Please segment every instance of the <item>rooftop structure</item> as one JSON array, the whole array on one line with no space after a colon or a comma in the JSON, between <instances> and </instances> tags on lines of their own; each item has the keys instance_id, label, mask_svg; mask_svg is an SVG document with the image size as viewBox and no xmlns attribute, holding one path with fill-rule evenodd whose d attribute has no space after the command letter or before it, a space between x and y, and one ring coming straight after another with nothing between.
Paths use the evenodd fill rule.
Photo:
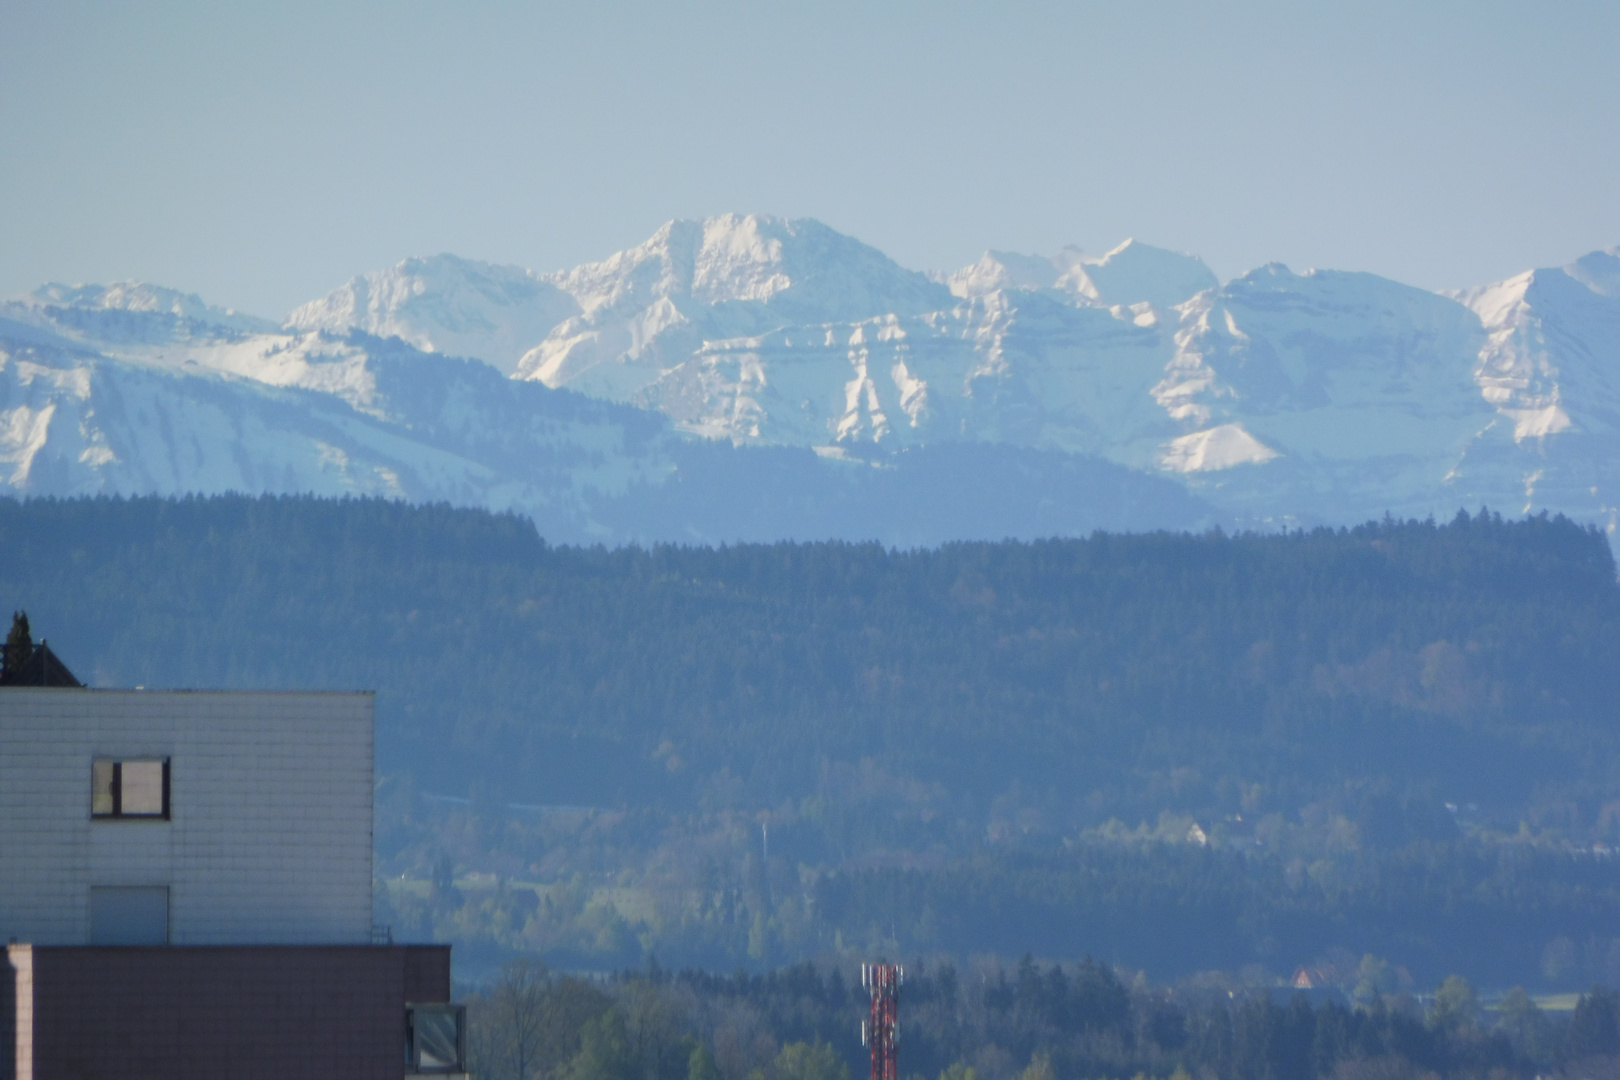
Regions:
<instances>
[{"instance_id":1,"label":"rooftop structure","mask_svg":"<svg viewBox=\"0 0 1620 1080\"><path fill-rule=\"evenodd\" d=\"M39 686L76 687L82 684L55 655L43 640L36 647L32 641L26 613L19 611L14 614L13 626L0 653L0 686Z\"/></svg>"}]
</instances>

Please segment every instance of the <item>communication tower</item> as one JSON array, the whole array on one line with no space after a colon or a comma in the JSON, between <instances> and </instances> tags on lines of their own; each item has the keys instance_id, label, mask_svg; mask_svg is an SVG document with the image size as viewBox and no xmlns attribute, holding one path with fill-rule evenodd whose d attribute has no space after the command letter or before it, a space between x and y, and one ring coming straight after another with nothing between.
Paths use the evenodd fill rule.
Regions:
<instances>
[{"instance_id":1,"label":"communication tower","mask_svg":"<svg viewBox=\"0 0 1620 1080\"><path fill-rule=\"evenodd\" d=\"M862 1023L862 1040L871 1052L871 1080L899 1080L898 1065L898 1002L904 974L902 966L888 964L863 964L861 971L862 985L868 989L870 996L870 1018Z\"/></svg>"}]
</instances>

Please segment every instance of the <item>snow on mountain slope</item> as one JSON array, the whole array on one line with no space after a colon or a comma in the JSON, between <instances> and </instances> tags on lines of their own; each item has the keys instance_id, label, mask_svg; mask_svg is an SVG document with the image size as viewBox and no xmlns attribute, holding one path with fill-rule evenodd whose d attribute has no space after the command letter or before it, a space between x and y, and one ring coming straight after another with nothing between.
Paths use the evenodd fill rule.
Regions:
<instances>
[{"instance_id":1,"label":"snow on mountain slope","mask_svg":"<svg viewBox=\"0 0 1620 1080\"><path fill-rule=\"evenodd\" d=\"M263 388L127 365L83 352L7 342L0 343L0 489L39 494L140 493L180 494L190 491L243 490L398 493L374 462L346 478L338 475L359 456L346 453L327 404L343 407L324 395L274 396ZM243 454L243 443L253 444L254 452Z\"/></svg>"},{"instance_id":2,"label":"snow on mountain slope","mask_svg":"<svg viewBox=\"0 0 1620 1080\"><path fill-rule=\"evenodd\" d=\"M568 386L609 400L630 401L708 341L756 335L794 324L857 321L880 315L910 315L950 306L949 291L920 273L905 270L877 251L811 220L795 221L756 215L726 215L705 220L669 222L644 244L604 260L549 277L578 301L583 313L563 323L524 357L516 375L554 386Z\"/></svg>"},{"instance_id":3,"label":"snow on mountain slope","mask_svg":"<svg viewBox=\"0 0 1620 1080\"><path fill-rule=\"evenodd\" d=\"M865 464L823 460L807 449L735 449L683 439L657 414L505 377L484 363L425 354L403 342L359 333L208 331L160 311L117 328L119 358L95 351L72 315L17 302L0 313L0 493L47 495L215 492L363 494L514 510L530 515L552 541L609 543L843 536L928 545L963 536L1040 535L1108 528L1196 527L1213 521L1213 510L1171 483L1144 478L1097 460L1045 453L1021 457L988 451L966 465L947 450L926 449ZM972 491L954 490L969 473L985 481ZM952 490L952 513L939 512L941 492Z\"/></svg>"},{"instance_id":4,"label":"snow on mountain slope","mask_svg":"<svg viewBox=\"0 0 1620 1080\"><path fill-rule=\"evenodd\" d=\"M79 315L82 325L104 340L114 340L121 327L143 325L141 316L170 316L173 323L250 333L272 331L278 328L272 321L207 304L197 295L139 282L126 281L103 286L49 284L30 294L24 303L44 310L49 316L60 319L73 312ZM134 317L125 321L119 313Z\"/></svg>"},{"instance_id":5,"label":"snow on mountain slope","mask_svg":"<svg viewBox=\"0 0 1620 1080\"><path fill-rule=\"evenodd\" d=\"M875 250L816 222L724 214L704 221L670 221L643 244L600 261L549 274L477 263L447 255L408 259L390 269L362 275L288 316L289 329L397 336L424 351L479 358L503 371L556 387L566 385L610 400L627 401L707 341L757 333L800 322L844 321L891 313L910 314L950 306L949 292L922 274L903 269Z\"/></svg>"},{"instance_id":6,"label":"snow on mountain slope","mask_svg":"<svg viewBox=\"0 0 1620 1080\"><path fill-rule=\"evenodd\" d=\"M323 330L341 335L355 329L380 337L397 336L420 350L481 359L509 375L514 372L524 354L547 336L556 325L581 311L573 297L542 276L526 270L440 255L429 258L410 258L389 269L358 276L326 296L292 311L286 325L297 330Z\"/></svg>"},{"instance_id":7,"label":"snow on mountain slope","mask_svg":"<svg viewBox=\"0 0 1620 1080\"><path fill-rule=\"evenodd\" d=\"M1620 432L1620 403L1613 378L1620 358L1620 257L1598 251L1565 268L1535 270L1494 285L1457 294L1459 299L1477 313L1489 337L1480 352L1475 376L1485 397L1515 424L1515 439L1542 438L1568 430L1575 425L1570 409L1583 417L1585 426Z\"/></svg>"},{"instance_id":8,"label":"snow on mountain slope","mask_svg":"<svg viewBox=\"0 0 1620 1080\"><path fill-rule=\"evenodd\" d=\"M18 301L0 303L0 319L32 328L34 342L182 373L214 372L247 378L273 386L311 389L338 396L355 408L367 408L375 383L365 364L365 350L348 345L346 338L322 332L291 333L266 320L234 315L228 324L213 323L163 307L107 308L98 303L95 286L69 290L54 286L47 297L44 289ZM92 301L82 305L58 301L80 294Z\"/></svg>"},{"instance_id":9,"label":"snow on mountain slope","mask_svg":"<svg viewBox=\"0 0 1620 1080\"><path fill-rule=\"evenodd\" d=\"M944 281L954 296L964 298L974 298L1005 290L1036 291L1055 288L1063 269L1058 258L989 250L977 262L944 276ZM1066 248L1064 254L1072 252L1078 257L1078 249Z\"/></svg>"},{"instance_id":10,"label":"snow on mountain slope","mask_svg":"<svg viewBox=\"0 0 1620 1080\"><path fill-rule=\"evenodd\" d=\"M1474 376L1484 397L1496 410L1495 423L1459 467L1460 475L1479 482L1492 477L1497 488L1515 480L1523 512L1548 508L1615 523L1620 505L1620 288L1620 260L1613 249L1588 255L1561 269L1538 269L1489 286L1455 294L1479 316L1487 338L1476 358Z\"/></svg>"},{"instance_id":11,"label":"snow on mountain slope","mask_svg":"<svg viewBox=\"0 0 1620 1080\"><path fill-rule=\"evenodd\" d=\"M549 277L577 298L584 313L562 325L525 360L519 376L658 409L695 434L741 442L806 446L911 445L943 438L987 439L1073 452L1109 453L1121 428L1175 435L1146 396L1169 357L1168 337L1156 329L1174 305L1219 284L1200 260L1129 241L1097 259L1070 249L1051 259L993 253L941 284L900 268L876 251L813 222L728 216L701 222L672 222L645 244L601 262Z\"/></svg>"},{"instance_id":12,"label":"snow on mountain slope","mask_svg":"<svg viewBox=\"0 0 1620 1080\"><path fill-rule=\"evenodd\" d=\"M1130 241L1095 259L1071 249L1051 259L1004 255L981 259L979 275L959 271L949 287L898 266L879 252L816 222L728 214L707 220L669 222L642 245L572 270L540 274L440 257L369 274L293 314L289 327L396 334L425 350L475 356L510 371L510 346L526 333L540 339L519 363L516 376L663 411L687 431L737 441L806 446L881 444L900 446L943 437L972 437L1095 453L1106 449L1122 410L1139 428L1151 403L1143 394L1158 379L1142 371L1143 350L1172 306L1218 283L1199 260ZM541 333L542 311L549 302L565 295L578 311ZM1102 356L1120 337L1127 339L1125 373ZM1029 331L1047 326L1055 348L1045 347ZM1078 315L1059 306L1107 311ZM223 366L219 357L197 359L206 366Z\"/></svg>"},{"instance_id":13,"label":"snow on mountain slope","mask_svg":"<svg viewBox=\"0 0 1620 1080\"><path fill-rule=\"evenodd\" d=\"M1183 474L1194 491L1219 492L1220 503L1262 518L1277 515L1304 521L1333 520L1347 512L1364 517L1392 511L1409 515L1443 511L1455 498L1445 481L1492 416L1471 376L1472 359L1484 340L1474 314L1453 300L1367 274L1318 271L1296 274L1274 263L1182 304L1172 357L1152 395L1185 432L1159 447L1158 467Z\"/></svg>"},{"instance_id":14,"label":"snow on mountain slope","mask_svg":"<svg viewBox=\"0 0 1620 1080\"><path fill-rule=\"evenodd\" d=\"M813 446L908 445L963 439L1107 455L1127 429L1170 430L1146 393L1160 375L1165 358L1160 333L1127 311L1071 307L1038 294L1012 297L998 291L919 316L886 315L853 323L791 326L753 337L704 342L696 356L671 368L640 397L688 431L734 441Z\"/></svg>"},{"instance_id":15,"label":"snow on mountain slope","mask_svg":"<svg viewBox=\"0 0 1620 1080\"><path fill-rule=\"evenodd\" d=\"M603 534L590 518L590 499L621 495L635 484L661 481L672 469L657 418L623 408L513 383L480 363L428 357L395 342L350 340L368 373L370 409L363 411L331 393L206 372L191 373L0 339L0 491L37 494L249 492L377 495L517 510L533 516L554 534L580 539ZM352 353L331 361L340 367L358 362Z\"/></svg>"},{"instance_id":16,"label":"snow on mountain slope","mask_svg":"<svg viewBox=\"0 0 1620 1080\"><path fill-rule=\"evenodd\" d=\"M967 298L1007 289L1053 291L1075 303L1107 307L1146 304L1162 312L1220 284L1217 278L1200 259L1129 240L1100 257L1086 256L1076 248L1067 247L1051 258L988 251L978 262L945 278L954 295Z\"/></svg>"},{"instance_id":17,"label":"snow on mountain slope","mask_svg":"<svg viewBox=\"0 0 1620 1080\"><path fill-rule=\"evenodd\" d=\"M1099 259L1070 261L1058 284L1105 305L1133 305L1146 302L1161 310L1177 305L1206 290L1218 287L1218 279L1200 259L1128 240Z\"/></svg>"},{"instance_id":18,"label":"snow on mountain slope","mask_svg":"<svg viewBox=\"0 0 1620 1080\"><path fill-rule=\"evenodd\" d=\"M1620 298L1620 245L1605 250L1592 252L1563 268L1567 275L1585 285L1594 293L1613 298Z\"/></svg>"},{"instance_id":19,"label":"snow on mountain slope","mask_svg":"<svg viewBox=\"0 0 1620 1080\"><path fill-rule=\"evenodd\" d=\"M1242 424L1262 442L1288 453L1349 460L1397 454L1427 457L1456 453L1479 425L1481 403L1466 360L1481 346L1479 323L1463 306L1440 296L1366 274L1314 271L1299 276L1274 263L1184 304L1175 338L1175 353L1153 395L1171 417L1195 430L1222 424Z\"/></svg>"},{"instance_id":20,"label":"snow on mountain slope","mask_svg":"<svg viewBox=\"0 0 1620 1080\"><path fill-rule=\"evenodd\" d=\"M644 244L572 270L541 274L438 256L357 278L279 327L152 286L50 287L0 307L11 389L0 418L6 467L22 491L61 466L74 484L139 485L128 461L164 458L167 436L118 439L78 403L142 379L174 398L235 396L240 414L271 410L254 437L234 437L189 411L236 460L275 459L262 440L309 446L312 437L285 419L289 401L368 434L340 447L353 466L341 482L369 492L386 470L409 496L534 509L567 523L557 535L654 538L684 512L671 501L724 475L740 480L732 498L760 507L768 484L816 478L796 510L802 523L854 498L905 504L871 469L924 486L956 451L999 462L1013 501L1075 498L1106 460L1155 493L1148 502L1174 518L1218 514L1232 524L1340 522L1384 514L1450 514L1460 505L1562 511L1609 523L1620 517L1620 248L1457 295L1437 295L1369 275L1267 266L1221 286L1199 260L1130 241L1097 258L1068 249L1051 258L993 253L945 279L931 279L815 222L732 215L667 224ZM710 505L678 535L710 538L716 522L747 517ZM147 471L222 483L195 463ZM740 447L739 457L708 456L694 436ZM885 536L923 536L928 525L895 519ZM565 424L556 414L588 404L611 411ZM154 404L137 426L171 424ZM291 467L302 483L336 483Z\"/></svg>"}]
</instances>

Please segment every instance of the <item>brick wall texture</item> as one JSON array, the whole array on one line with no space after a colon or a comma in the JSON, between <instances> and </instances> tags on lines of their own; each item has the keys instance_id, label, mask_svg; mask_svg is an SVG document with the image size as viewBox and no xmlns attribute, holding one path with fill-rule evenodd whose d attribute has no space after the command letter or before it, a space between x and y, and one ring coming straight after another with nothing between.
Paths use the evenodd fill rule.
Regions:
<instances>
[{"instance_id":1,"label":"brick wall texture","mask_svg":"<svg viewBox=\"0 0 1620 1080\"><path fill-rule=\"evenodd\" d=\"M32 1000L32 1033L13 1020L0 1051L0 1080L266 1080L397 1080L403 1073L404 1003L449 1001L449 948L445 946L283 946L271 947L36 947L28 949ZM17 947L11 948L13 981L22 974ZM26 1049L33 1077L18 1072ZM14 1018L18 994L9 993Z\"/></svg>"},{"instance_id":2,"label":"brick wall texture","mask_svg":"<svg viewBox=\"0 0 1620 1080\"><path fill-rule=\"evenodd\" d=\"M116 691L87 689L2 688L0 692L0 893L0 937L43 945L84 945L90 941L89 890L92 886L168 886L170 944L363 944L371 940L373 697L366 693ZM167 821L91 820L91 762L95 757L171 759L171 819Z\"/></svg>"}]
</instances>

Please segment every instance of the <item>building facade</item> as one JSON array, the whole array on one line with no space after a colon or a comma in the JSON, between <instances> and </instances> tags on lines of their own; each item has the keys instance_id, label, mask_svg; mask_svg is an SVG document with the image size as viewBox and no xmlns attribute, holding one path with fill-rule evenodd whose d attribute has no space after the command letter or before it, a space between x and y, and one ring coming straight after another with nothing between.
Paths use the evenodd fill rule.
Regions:
<instances>
[{"instance_id":1,"label":"building facade","mask_svg":"<svg viewBox=\"0 0 1620 1080\"><path fill-rule=\"evenodd\" d=\"M371 940L373 697L364 693L239 693L10 688L0 693L0 938L42 945L135 944L369 944Z\"/></svg>"},{"instance_id":2,"label":"building facade","mask_svg":"<svg viewBox=\"0 0 1620 1080\"><path fill-rule=\"evenodd\" d=\"M449 949L441 946L393 946L372 927L373 695L365 693L146 691L0 686L0 939L8 943L0 989L0 1080L46 1080L51 1077L400 1077L412 1071L455 1072L459 1067L459 1017L449 1003Z\"/></svg>"}]
</instances>

